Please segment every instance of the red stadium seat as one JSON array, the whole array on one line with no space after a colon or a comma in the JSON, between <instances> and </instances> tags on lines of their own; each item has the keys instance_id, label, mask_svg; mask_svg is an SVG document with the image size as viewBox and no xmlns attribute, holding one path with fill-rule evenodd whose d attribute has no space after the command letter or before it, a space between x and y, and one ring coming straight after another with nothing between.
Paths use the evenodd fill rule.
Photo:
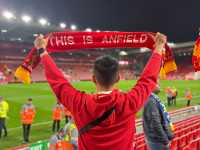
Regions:
<instances>
[{"instance_id":1,"label":"red stadium seat","mask_svg":"<svg viewBox=\"0 0 200 150\"><path fill-rule=\"evenodd\" d=\"M142 145L146 143L145 142L144 138L141 139L136 141L136 146Z\"/></svg>"},{"instance_id":2,"label":"red stadium seat","mask_svg":"<svg viewBox=\"0 0 200 150\"><path fill-rule=\"evenodd\" d=\"M141 144L143 145L136 146L135 150L147 150L147 148L146 144Z\"/></svg>"},{"instance_id":3,"label":"red stadium seat","mask_svg":"<svg viewBox=\"0 0 200 150\"><path fill-rule=\"evenodd\" d=\"M185 134L189 133L191 130L191 129L192 128L188 127L184 129Z\"/></svg>"},{"instance_id":4,"label":"red stadium seat","mask_svg":"<svg viewBox=\"0 0 200 150\"><path fill-rule=\"evenodd\" d=\"M200 139L195 139L197 140L193 140L189 145L190 150L199 150L200 147L199 144Z\"/></svg>"},{"instance_id":5,"label":"red stadium seat","mask_svg":"<svg viewBox=\"0 0 200 150\"><path fill-rule=\"evenodd\" d=\"M197 130L193 130L195 131L192 131L193 137L193 139L196 139L197 137Z\"/></svg>"},{"instance_id":6,"label":"red stadium seat","mask_svg":"<svg viewBox=\"0 0 200 150\"><path fill-rule=\"evenodd\" d=\"M190 143L193 139L193 135L191 131L190 133L189 133L185 136L187 136L187 143Z\"/></svg>"},{"instance_id":7,"label":"red stadium seat","mask_svg":"<svg viewBox=\"0 0 200 150\"><path fill-rule=\"evenodd\" d=\"M170 146L170 150L177 150L178 148L178 142L179 138L174 138L171 143Z\"/></svg>"},{"instance_id":8,"label":"red stadium seat","mask_svg":"<svg viewBox=\"0 0 200 150\"><path fill-rule=\"evenodd\" d=\"M200 128L199 129L198 128L196 132L197 134L197 138L200 138Z\"/></svg>"},{"instance_id":9,"label":"red stadium seat","mask_svg":"<svg viewBox=\"0 0 200 150\"><path fill-rule=\"evenodd\" d=\"M189 145L188 145L183 148L179 150L190 150Z\"/></svg>"},{"instance_id":10,"label":"red stadium seat","mask_svg":"<svg viewBox=\"0 0 200 150\"><path fill-rule=\"evenodd\" d=\"M185 147L187 144L187 137L188 136L184 135L179 138L178 147L181 148Z\"/></svg>"}]
</instances>

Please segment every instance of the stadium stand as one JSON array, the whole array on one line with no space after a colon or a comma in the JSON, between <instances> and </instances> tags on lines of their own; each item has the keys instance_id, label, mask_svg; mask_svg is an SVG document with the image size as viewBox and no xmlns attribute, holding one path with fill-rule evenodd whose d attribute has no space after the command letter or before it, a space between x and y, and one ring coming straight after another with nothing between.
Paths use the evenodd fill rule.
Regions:
<instances>
[{"instance_id":1,"label":"stadium stand","mask_svg":"<svg viewBox=\"0 0 200 150\"><path fill-rule=\"evenodd\" d=\"M150 55L150 51L144 52L146 53L142 52L138 49L133 50L129 49L116 49L111 51L106 49L98 49L94 50L88 49L89 50L71 52L58 54L58 53L53 54L60 68L62 68L65 73L74 81L87 80L91 79L90 74L92 66L92 62L98 57L106 54L110 54L114 55L122 62L129 62L126 64L121 65L120 72L121 78L124 80L129 79L133 79L137 78L140 74L142 69L146 63ZM200 79L200 75L196 76L197 73L193 73L193 67L192 69L191 59L192 49L193 43L180 43L173 46L175 58L178 68L177 72L169 74L167 79L172 80L176 79L183 80L192 79L192 80L196 79ZM16 68L22 61L29 51L32 46L32 41L21 41L21 42L5 40L4 41L0 40L0 64L7 64L9 68L10 68L14 71ZM39 67L33 72L32 79L34 82L41 81L46 81L42 73L41 67ZM119 52L124 51L130 55L121 56ZM11 81L10 79L9 82L15 82L14 77ZM185 47L184 49L181 47Z\"/></svg>"},{"instance_id":2,"label":"stadium stand","mask_svg":"<svg viewBox=\"0 0 200 150\"><path fill-rule=\"evenodd\" d=\"M197 115L189 118L175 123L175 129L174 134L175 132L175 137L172 141L170 145L170 150L199 150L200 148L200 115ZM136 139L135 140L136 144L135 145L134 150L147 150L147 146L145 143L144 133L141 133L136 135Z\"/></svg>"}]
</instances>

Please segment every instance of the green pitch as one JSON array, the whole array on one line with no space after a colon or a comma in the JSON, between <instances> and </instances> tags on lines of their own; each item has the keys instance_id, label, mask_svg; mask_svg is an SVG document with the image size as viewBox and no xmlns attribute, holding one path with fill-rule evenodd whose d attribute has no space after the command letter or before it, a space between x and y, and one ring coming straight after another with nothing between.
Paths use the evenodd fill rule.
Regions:
<instances>
[{"instance_id":1,"label":"green pitch","mask_svg":"<svg viewBox=\"0 0 200 150\"><path fill-rule=\"evenodd\" d=\"M8 102L10 106L10 110L8 115L9 117L7 120L8 133L8 137L0 139L0 148L1 150L6 148L20 145L22 142L22 132L20 120L20 111L21 107L25 102L28 97L33 97L33 102L36 107L37 112L35 120L31 132L31 139L30 137L31 142L35 142L39 140L49 139L52 134L51 129L52 113L52 109L55 103L55 98L50 89L47 83L35 83L30 85L17 84L1 85L0 88L0 95L4 97ZM185 106L186 102L183 97L185 88L189 88L193 91L193 96L192 105L200 104L200 81L161 81L161 85L162 91L160 96L166 103L165 93L164 95L163 89L168 86L174 86L178 89L178 93L177 106L168 108L168 110L177 109ZM77 88L88 92L95 92L95 86L90 82L80 82L72 84ZM126 91L130 89L135 83L135 81L122 81L115 86L121 90ZM138 115L139 116L141 115L141 111ZM63 122L64 125L64 119Z\"/></svg>"}]
</instances>

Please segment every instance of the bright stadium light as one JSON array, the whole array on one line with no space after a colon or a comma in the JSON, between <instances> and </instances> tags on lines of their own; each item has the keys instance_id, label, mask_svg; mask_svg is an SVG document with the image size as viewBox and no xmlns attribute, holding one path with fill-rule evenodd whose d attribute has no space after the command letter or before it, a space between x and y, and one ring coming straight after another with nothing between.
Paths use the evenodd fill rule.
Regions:
<instances>
[{"instance_id":1,"label":"bright stadium light","mask_svg":"<svg viewBox=\"0 0 200 150\"><path fill-rule=\"evenodd\" d=\"M34 37L37 37L39 35L37 34L33 34Z\"/></svg>"},{"instance_id":2,"label":"bright stadium light","mask_svg":"<svg viewBox=\"0 0 200 150\"><path fill-rule=\"evenodd\" d=\"M60 28L65 29L66 28L66 24L64 23L60 23Z\"/></svg>"},{"instance_id":3,"label":"bright stadium light","mask_svg":"<svg viewBox=\"0 0 200 150\"><path fill-rule=\"evenodd\" d=\"M9 32L5 29L2 29L1 31L2 33L6 33Z\"/></svg>"},{"instance_id":4,"label":"bright stadium light","mask_svg":"<svg viewBox=\"0 0 200 150\"><path fill-rule=\"evenodd\" d=\"M27 15L23 15L21 18L25 23L29 23L32 19L31 17Z\"/></svg>"},{"instance_id":5,"label":"bright stadium light","mask_svg":"<svg viewBox=\"0 0 200 150\"><path fill-rule=\"evenodd\" d=\"M100 32L100 30L96 30L96 32Z\"/></svg>"},{"instance_id":6,"label":"bright stadium light","mask_svg":"<svg viewBox=\"0 0 200 150\"><path fill-rule=\"evenodd\" d=\"M17 38L18 41L22 41L22 38Z\"/></svg>"},{"instance_id":7,"label":"bright stadium light","mask_svg":"<svg viewBox=\"0 0 200 150\"><path fill-rule=\"evenodd\" d=\"M86 28L85 31L90 32L92 32L92 29L90 28Z\"/></svg>"},{"instance_id":8,"label":"bright stadium light","mask_svg":"<svg viewBox=\"0 0 200 150\"><path fill-rule=\"evenodd\" d=\"M120 56L124 56L128 55L126 51L120 51L119 54Z\"/></svg>"},{"instance_id":9,"label":"bright stadium light","mask_svg":"<svg viewBox=\"0 0 200 150\"><path fill-rule=\"evenodd\" d=\"M8 11L4 11L2 14L3 17L9 20L15 18L14 14L12 12Z\"/></svg>"},{"instance_id":10,"label":"bright stadium light","mask_svg":"<svg viewBox=\"0 0 200 150\"><path fill-rule=\"evenodd\" d=\"M70 26L71 30L76 30L77 28L77 26L73 24Z\"/></svg>"},{"instance_id":11,"label":"bright stadium light","mask_svg":"<svg viewBox=\"0 0 200 150\"><path fill-rule=\"evenodd\" d=\"M48 24L48 21L46 19L42 18L41 19L40 17L39 22L42 26L44 26Z\"/></svg>"}]
</instances>

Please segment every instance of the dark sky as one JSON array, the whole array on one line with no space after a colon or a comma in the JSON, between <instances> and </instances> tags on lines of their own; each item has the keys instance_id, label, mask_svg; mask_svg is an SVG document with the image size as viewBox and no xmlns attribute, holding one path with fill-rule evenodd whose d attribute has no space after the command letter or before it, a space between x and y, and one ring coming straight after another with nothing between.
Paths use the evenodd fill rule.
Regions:
<instances>
[{"instance_id":1,"label":"dark sky","mask_svg":"<svg viewBox=\"0 0 200 150\"><path fill-rule=\"evenodd\" d=\"M84 28L90 27L94 29L107 30L130 31L157 31L165 33L168 37L169 41L177 42L181 42L194 40L197 36L198 27L200 26L200 0L133 0L0 0L0 10L6 9L13 10L18 14L27 13L32 15L37 18L41 16L47 17L51 23L59 23L60 21L64 21L69 24L74 23L83 29Z\"/></svg>"}]
</instances>

